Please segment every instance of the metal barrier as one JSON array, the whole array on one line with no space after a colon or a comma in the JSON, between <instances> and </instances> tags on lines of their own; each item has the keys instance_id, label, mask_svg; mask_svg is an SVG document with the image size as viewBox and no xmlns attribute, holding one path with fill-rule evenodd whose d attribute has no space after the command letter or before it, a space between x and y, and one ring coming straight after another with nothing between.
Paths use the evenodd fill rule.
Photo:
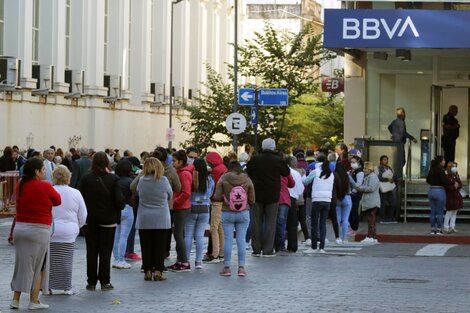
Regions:
<instances>
[{"instance_id":1,"label":"metal barrier","mask_svg":"<svg viewBox=\"0 0 470 313\"><path fill-rule=\"evenodd\" d=\"M12 171L8 172L0 172L1 195L1 199L2 203L0 211L5 212L9 212L9 208L15 207L16 201L16 185L19 179L19 171Z\"/></svg>"}]
</instances>

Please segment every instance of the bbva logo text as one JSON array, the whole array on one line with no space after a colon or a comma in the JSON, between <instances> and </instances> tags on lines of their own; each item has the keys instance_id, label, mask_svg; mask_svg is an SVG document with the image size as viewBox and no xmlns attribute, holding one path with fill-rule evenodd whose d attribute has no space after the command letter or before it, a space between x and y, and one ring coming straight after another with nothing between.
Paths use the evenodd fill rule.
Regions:
<instances>
[{"instance_id":1,"label":"bbva logo text","mask_svg":"<svg viewBox=\"0 0 470 313\"><path fill-rule=\"evenodd\" d=\"M364 18L360 20L356 18L343 18L343 39L357 39L361 37L366 40L371 40L378 39L382 34L383 30L391 40L395 37L402 37L407 29L410 29L414 37L418 37L420 36L411 18L408 16L402 24L402 18L398 18L393 25L389 25L387 21L383 18L378 19L374 18ZM361 20L362 22L362 29L361 26Z\"/></svg>"}]
</instances>

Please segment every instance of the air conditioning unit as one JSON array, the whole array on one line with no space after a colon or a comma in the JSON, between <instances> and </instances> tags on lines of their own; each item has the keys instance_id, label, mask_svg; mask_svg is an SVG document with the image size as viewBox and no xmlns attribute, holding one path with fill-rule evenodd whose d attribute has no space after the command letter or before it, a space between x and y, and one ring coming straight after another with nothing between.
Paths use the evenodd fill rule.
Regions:
<instances>
[{"instance_id":1,"label":"air conditioning unit","mask_svg":"<svg viewBox=\"0 0 470 313\"><path fill-rule=\"evenodd\" d=\"M121 76L117 75L105 75L104 78L104 87L108 87L108 97L115 98L117 99L121 98L122 86L122 81Z\"/></svg>"},{"instance_id":2,"label":"air conditioning unit","mask_svg":"<svg viewBox=\"0 0 470 313\"><path fill-rule=\"evenodd\" d=\"M37 89L46 89L53 90L54 80L54 66L52 65L33 65L32 68L32 77L36 79L37 79Z\"/></svg>"},{"instance_id":3,"label":"air conditioning unit","mask_svg":"<svg viewBox=\"0 0 470 313\"><path fill-rule=\"evenodd\" d=\"M21 60L15 57L5 56L0 56L0 89L4 90L9 89L13 90L20 85Z\"/></svg>"},{"instance_id":4,"label":"air conditioning unit","mask_svg":"<svg viewBox=\"0 0 470 313\"><path fill-rule=\"evenodd\" d=\"M84 71L80 70L65 70L65 82L69 84L69 93L73 94L77 93L82 94L83 92L84 80L85 74L84 76Z\"/></svg>"}]
</instances>

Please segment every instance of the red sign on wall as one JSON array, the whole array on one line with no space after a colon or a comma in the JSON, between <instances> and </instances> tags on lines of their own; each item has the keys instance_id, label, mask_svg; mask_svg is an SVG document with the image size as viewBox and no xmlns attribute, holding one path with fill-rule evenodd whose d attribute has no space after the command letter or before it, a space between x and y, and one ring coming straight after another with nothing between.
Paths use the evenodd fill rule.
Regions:
<instances>
[{"instance_id":1,"label":"red sign on wall","mask_svg":"<svg viewBox=\"0 0 470 313\"><path fill-rule=\"evenodd\" d=\"M344 92L344 78L340 77L324 77L322 81L322 91L324 92L328 92L335 93Z\"/></svg>"}]
</instances>

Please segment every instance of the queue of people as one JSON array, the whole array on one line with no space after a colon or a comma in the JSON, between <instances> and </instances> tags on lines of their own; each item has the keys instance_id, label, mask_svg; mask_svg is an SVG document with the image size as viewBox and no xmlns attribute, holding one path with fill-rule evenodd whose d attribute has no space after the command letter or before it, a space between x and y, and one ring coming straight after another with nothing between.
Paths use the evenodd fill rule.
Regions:
<instances>
[{"instance_id":1,"label":"queue of people","mask_svg":"<svg viewBox=\"0 0 470 313\"><path fill-rule=\"evenodd\" d=\"M94 291L99 283L102 291L112 290L111 267L124 270L133 267L129 262L141 260L145 281L166 281L165 271L184 272L203 269L203 264L223 264L219 275L231 276L233 234L235 230L238 254L237 276L246 276L246 245L251 242L252 257L275 257L278 252L296 253L298 249L297 227L300 223L305 243L310 248L304 253L325 253L326 231L326 219L331 218L337 244L347 243L349 235L358 229L361 214L367 216L368 232L363 243L377 243L376 218L378 212L382 223L396 223L396 204L394 195L396 178L386 156L381 156L379 166L363 161L358 150L349 148L344 144L321 148L317 151L297 149L292 155L286 156L276 150L275 140L263 139L261 152L243 152L241 164L234 153L224 158L217 152L211 151L203 158L196 147L173 151L158 146L153 152L142 152L140 161L127 149L123 157L116 158L117 150L108 149L103 153L84 148L57 159L51 147L42 155L33 151L21 166L22 178L17 187L17 216L12 238L16 251L15 267L11 287L14 292L11 308L18 308L21 292L30 292L30 309L46 309L47 305L39 301L39 289L51 294L75 294L71 282L74 244L80 231L85 237L87 257L87 290ZM432 234L457 232L455 225L456 212L463 207L459 191L462 187L455 162L449 162L446 172L443 156L433 161L427 180L430 185L431 222ZM177 260L174 264L166 266L165 261L170 255L171 235L176 243ZM203 257L205 225L210 225L209 245ZM138 256L134 250L136 229L138 232L142 256ZM193 241L196 249L195 260L190 259ZM442 211L445 205L448 209L444 220ZM65 161L68 157L72 163L72 170ZM45 176L50 171L50 182Z\"/></svg>"}]
</instances>

